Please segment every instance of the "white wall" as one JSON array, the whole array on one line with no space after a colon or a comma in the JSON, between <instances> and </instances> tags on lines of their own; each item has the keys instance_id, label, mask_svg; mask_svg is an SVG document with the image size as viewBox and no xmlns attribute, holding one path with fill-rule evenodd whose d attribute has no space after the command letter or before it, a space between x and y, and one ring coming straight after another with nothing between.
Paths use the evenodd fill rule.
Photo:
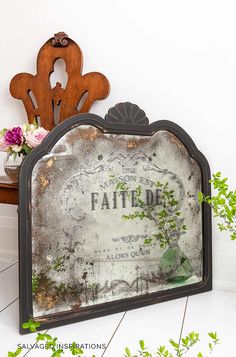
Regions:
<instances>
[{"instance_id":1,"label":"white wall","mask_svg":"<svg viewBox=\"0 0 236 357\"><path fill-rule=\"evenodd\" d=\"M7 126L26 121L26 116L22 104L10 96L8 89L11 78L18 72L35 72L35 62L37 53L41 45L56 32L64 31L81 46L84 54L84 71L101 71L109 78L111 85L111 93L108 99L95 105L93 111L102 116L107 112L108 108L119 102L128 100L137 104L145 110L150 120L167 119L175 121L188 132L202 152L207 156L213 172L220 170L229 180L232 185L236 186L235 144L236 134L236 1L198 0L164 0L101 0L97 1L61 0L0 0L0 84L0 127ZM216 286L236 289L236 278L234 271L236 264L236 242L229 241L223 234L219 234L214 223L213 231ZM16 208L8 206L1 206L0 213L0 247L11 250L16 246ZM11 231L11 240L6 239L4 227L15 227Z\"/></svg>"}]
</instances>

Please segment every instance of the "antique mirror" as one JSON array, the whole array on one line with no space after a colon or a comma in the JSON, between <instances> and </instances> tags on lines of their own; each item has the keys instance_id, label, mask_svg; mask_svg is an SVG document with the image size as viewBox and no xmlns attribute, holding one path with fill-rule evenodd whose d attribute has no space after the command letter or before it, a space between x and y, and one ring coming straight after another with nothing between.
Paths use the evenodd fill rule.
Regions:
<instances>
[{"instance_id":1,"label":"antique mirror","mask_svg":"<svg viewBox=\"0 0 236 357\"><path fill-rule=\"evenodd\" d=\"M34 149L26 158L22 166L20 181L19 231L20 239L20 325L32 318L41 323L41 329L118 312L210 290L212 286L211 259L211 219L209 207L199 205L197 198L199 190L210 195L210 170L206 159L185 131L175 123L168 121L157 121L150 124L143 110L131 103L120 103L109 110L105 120L95 114L81 114L72 117L57 126L38 148ZM26 332L20 328L21 334Z\"/></svg>"}]
</instances>

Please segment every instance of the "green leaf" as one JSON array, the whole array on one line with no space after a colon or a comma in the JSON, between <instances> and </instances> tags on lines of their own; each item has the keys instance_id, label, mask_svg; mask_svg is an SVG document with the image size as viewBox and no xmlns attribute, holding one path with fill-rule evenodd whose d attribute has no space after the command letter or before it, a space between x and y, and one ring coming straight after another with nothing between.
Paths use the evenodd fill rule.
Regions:
<instances>
[{"instance_id":1,"label":"green leaf","mask_svg":"<svg viewBox=\"0 0 236 357\"><path fill-rule=\"evenodd\" d=\"M61 357L61 355L65 353L64 352L62 349L57 349L59 350L55 350L53 354L52 353L51 357Z\"/></svg>"},{"instance_id":2,"label":"green leaf","mask_svg":"<svg viewBox=\"0 0 236 357\"><path fill-rule=\"evenodd\" d=\"M188 347L190 341L188 337L184 338L182 338L181 341L183 345L183 346Z\"/></svg>"},{"instance_id":3,"label":"green leaf","mask_svg":"<svg viewBox=\"0 0 236 357\"><path fill-rule=\"evenodd\" d=\"M9 130L5 128L0 131L0 135L1 137L5 135L5 133Z\"/></svg>"},{"instance_id":4,"label":"green leaf","mask_svg":"<svg viewBox=\"0 0 236 357\"><path fill-rule=\"evenodd\" d=\"M214 341L218 340L217 333L215 332L209 332L208 334L210 338L214 340Z\"/></svg>"},{"instance_id":5,"label":"green leaf","mask_svg":"<svg viewBox=\"0 0 236 357\"><path fill-rule=\"evenodd\" d=\"M164 346L160 346L158 350L161 354L162 353L165 351L166 347Z\"/></svg>"},{"instance_id":6,"label":"green leaf","mask_svg":"<svg viewBox=\"0 0 236 357\"><path fill-rule=\"evenodd\" d=\"M16 357L20 355L23 349L22 348L18 348L15 352L8 352L8 357Z\"/></svg>"},{"instance_id":7,"label":"green leaf","mask_svg":"<svg viewBox=\"0 0 236 357\"><path fill-rule=\"evenodd\" d=\"M32 151L32 147L31 149L27 144L23 144L22 146L22 150L26 155L30 153Z\"/></svg>"},{"instance_id":8,"label":"green leaf","mask_svg":"<svg viewBox=\"0 0 236 357\"><path fill-rule=\"evenodd\" d=\"M141 340L139 341L141 349L142 350L146 349L145 348L145 344L143 340Z\"/></svg>"},{"instance_id":9,"label":"green leaf","mask_svg":"<svg viewBox=\"0 0 236 357\"><path fill-rule=\"evenodd\" d=\"M36 340L37 342L40 341L44 341L45 339L45 335L40 333L38 333L37 336Z\"/></svg>"},{"instance_id":10,"label":"green leaf","mask_svg":"<svg viewBox=\"0 0 236 357\"><path fill-rule=\"evenodd\" d=\"M131 354L131 353L128 347L125 348L126 356L128 357L132 357Z\"/></svg>"},{"instance_id":11,"label":"green leaf","mask_svg":"<svg viewBox=\"0 0 236 357\"><path fill-rule=\"evenodd\" d=\"M33 124L35 127L36 130L38 128L38 124L36 118L35 119L34 117Z\"/></svg>"},{"instance_id":12,"label":"green leaf","mask_svg":"<svg viewBox=\"0 0 236 357\"><path fill-rule=\"evenodd\" d=\"M32 332L36 332L38 330L36 330L39 326L40 328L40 323L38 322L36 322L31 319L30 318L28 322L22 324L22 328L24 329L28 329Z\"/></svg>"},{"instance_id":13,"label":"green leaf","mask_svg":"<svg viewBox=\"0 0 236 357\"><path fill-rule=\"evenodd\" d=\"M21 353L23 349L22 348L18 348L15 352L15 357L19 355L21 354L19 353Z\"/></svg>"},{"instance_id":14,"label":"green leaf","mask_svg":"<svg viewBox=\"0 0 236 357\"><path fill-rule=\"evenodd\" d=\"M77 347L77 346L76 342L73 342L70 348L70 350L72 353L72 355L81 355L83 354L83 350L81 348Z\"/></svg>"},{"instance_id":15,"label":"green leaf","mask_svg":"<svg viewBox=\"0 0 236 357\"><path fill-rule=\"evenodd\" d=\"M198 194L198 202L201 204L203 201L203 193L199 191Z\"/></svg>"},{"instance_id":16,"label":"green leaf","mask_svg":"<svg viewBox=\"0 0 236 357\"><path fill-rule=\"evenodd\" d=\"M144 243L144 244L148 244L147 245L151 243L153 239L149 237L150 238L145 238Z\"/></svg>"},{"instance_id":17,"label":"green leaf","mask_svg":"<svg viewBox=\"0 0 236 357\"><path fill-rule=\"evenodd\" d=\"M170 339L169 341L171 345L177 349L179 348L179 344L174 341L175 340Z\"/></svg>"}]
</instances>

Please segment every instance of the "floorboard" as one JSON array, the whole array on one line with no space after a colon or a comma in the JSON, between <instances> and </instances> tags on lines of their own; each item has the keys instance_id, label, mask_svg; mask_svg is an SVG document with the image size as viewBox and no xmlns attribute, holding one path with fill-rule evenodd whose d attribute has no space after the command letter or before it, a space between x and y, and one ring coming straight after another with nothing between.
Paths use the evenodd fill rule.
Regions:
<instances>
[{"instance_id":1,"label":"floorboard","mask_svg":"<svg viewBox=\"0 0 236 357\"><path fill-rule=\"evenodd\" d=\"M183 336L192 331L200 333L201 343L194 348L191 356L195 356L197 352L201 351L204 356L208 356L207 349L208 340L207 336L208 332L217 331L221 341L210 356L215 357L223 357L236 356L235 337L236 306L236 294L219 291L214 291L189 297L189 301L186 314L183 331Z\"/></svg>"},{"instance_id":2,"label":"floorboard","mask_svg":"<svg viewBox=\"0 0 236 357\"><path fill-rule=\"evenodd\" d=\"M103 357L123 357L125 347L128 346L131 350L132 354L136 354L139 347L139 341L144 340L146 344L150 349L150 351L156 351L157 347L167 343L170 338L178 340L180 333L185 309L186 303L186 298L184 298L145 307L127 312L125 318L116 333Z\"/></svg>"}]
</instances>

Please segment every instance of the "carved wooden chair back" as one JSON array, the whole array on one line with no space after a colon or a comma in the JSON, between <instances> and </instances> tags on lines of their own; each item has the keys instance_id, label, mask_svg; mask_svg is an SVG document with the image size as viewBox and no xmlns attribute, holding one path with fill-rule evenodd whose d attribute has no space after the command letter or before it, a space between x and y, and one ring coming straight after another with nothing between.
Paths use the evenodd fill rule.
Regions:
<instances>
[{"instance_id":1,"label":"carved wooden chair back","mask_svg":"<svg viewBox=\"0 0 236 357\"><path fill-rule=\"evenodd\" d=\"M46 42L39 51L37 59L37 71L36 75L25 73L18 74L11 80L10 87L10 92L13 97L22 100L27 113L29 123L31 123L36 119L38 123L46 129L51 130L54 126L71 116L89 111L94 101L104 99L108 96L110 87L107 78L102 74L98 72L93 72L82 75L83 60L82 53L78 45L64 33L60 32ZM65 88L62 88L61 83L57 82L55 87L51 88L50 77L54 70L54 64L59 59L63 59L65 63L68 79Z\"/></svg>"}]
</instances>

